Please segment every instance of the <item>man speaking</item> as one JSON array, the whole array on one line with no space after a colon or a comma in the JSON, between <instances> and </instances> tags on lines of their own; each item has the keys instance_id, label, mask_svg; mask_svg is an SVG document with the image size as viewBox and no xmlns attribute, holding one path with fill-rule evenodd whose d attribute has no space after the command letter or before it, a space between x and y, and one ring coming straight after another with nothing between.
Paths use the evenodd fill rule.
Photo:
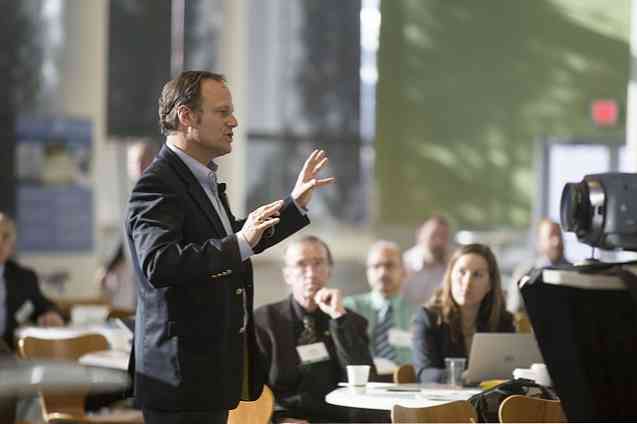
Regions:
<instances>
[{"instance_id":1,"label":"man speaking","mask_svg":"<svg viewBox=\"0 0 637 424\"><path fill-rule=\"evenodd\" d=\"M305 211L314 189L332 183L333 178L318 179L317 174L327 161L326 152L314 150L306 161L288 198L262 206L251 212L245 220L238 220L232 215L224 191L226 185L217 183L214 159L232 151L233 131L238 125L234 112L231 94L222 75L201 71L186 71L164 85L159 101L159 116L161 131L167 136L165 145L137 183L130 197L126 220L127 235L137 281L138 299L135 327L135 341L131 359L134 370L134 393L147 424L164 423L226 423L228 410L235 408L240 400L254 400L261 394L264 371L256 352L253 319L253 278L250 257L279 242L310 223Z\"/></svg>"}]
</instances>

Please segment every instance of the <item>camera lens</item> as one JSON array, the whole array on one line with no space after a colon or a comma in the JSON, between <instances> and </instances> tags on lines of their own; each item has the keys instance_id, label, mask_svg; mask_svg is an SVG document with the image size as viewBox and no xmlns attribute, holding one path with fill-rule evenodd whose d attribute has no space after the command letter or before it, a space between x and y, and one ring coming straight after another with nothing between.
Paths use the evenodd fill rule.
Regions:
<instances>
[{"instance_id":1,"label":"camera lens","mask_svg":"<svg viewBox=\"0 0 637 424\"><path fill-rule=\"evenodd\" d=\"M590 228L591 206L588 185L583 181L579 183L567 183L564 188L562 193L560 205L560 216L562 228L566 231L577 233Z\"/></svg>"}]
</instances>

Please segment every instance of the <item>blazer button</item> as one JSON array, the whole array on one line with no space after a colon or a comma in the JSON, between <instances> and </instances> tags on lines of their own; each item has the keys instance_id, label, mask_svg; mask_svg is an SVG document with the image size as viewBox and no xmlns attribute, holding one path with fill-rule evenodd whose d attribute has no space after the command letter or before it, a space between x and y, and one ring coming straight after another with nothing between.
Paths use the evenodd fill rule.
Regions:
<instances>
[{"instance_id":1,"label":"blazer button","mask_svg":"<svg viewBox=\"0 0 637 424\"><path fill-rule=\"evenodd\" d=\"M238 295L241 295L243 293L243 289L242 288L238 288L235 293Z\"/></svg>"}]
</instances>

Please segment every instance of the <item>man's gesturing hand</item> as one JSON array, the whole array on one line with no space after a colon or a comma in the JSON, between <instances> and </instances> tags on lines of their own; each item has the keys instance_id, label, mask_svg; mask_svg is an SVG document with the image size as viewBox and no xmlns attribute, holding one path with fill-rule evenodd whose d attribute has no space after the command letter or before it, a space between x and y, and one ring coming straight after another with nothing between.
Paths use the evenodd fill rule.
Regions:
<instances>
[{"instance_id":1,"label":"man's gesturing hand","mask_svg":"<svg viewBox=\"0 0 637 424\"><path fill-rule=\"evenodd\" d=\"M267 204L258 208L249 214L242 228L239 233L248 243L253 248L258 244L265 230L273 226L279 222L280 210L284 202L281 200L268 204Z\"/></svg>"},{"instance_id":2,"label":"man's gesturing hand","mask_svg":"<svg viewBox=\"0 0 637 424\"><path fill-rule=\"evenodd\" d=\"M333 177L318 179L316 176L320 170L324 167L328 160L327 155L324 150L314 150L310 155L304 164L303 168L299 174L291 195L298 206L306 208L311 198L314 188L323 186L332 183L336 179Z\"/></svg>"},{"instance_id":3,"label":"man's gesturing hand","mask_svg":"<svg viewBox=\"0 0 637 424\"><path fill-rule=\"evenodd\" d=\"M328 314L332 319L336 319L343 315L346 311L342 302L342 295L339 289L322 288L314 295L314 301L324 313Z\"/></svg>"}]
</instances>

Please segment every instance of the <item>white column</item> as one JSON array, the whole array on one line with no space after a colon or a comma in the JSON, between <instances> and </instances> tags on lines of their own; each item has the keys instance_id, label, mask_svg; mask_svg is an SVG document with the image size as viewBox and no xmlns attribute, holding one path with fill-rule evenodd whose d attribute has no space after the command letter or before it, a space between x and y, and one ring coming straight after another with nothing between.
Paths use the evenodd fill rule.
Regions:
<instances>
[{"instance_id":1,"label":"white column","mask_svg":"<svg viewBox=\"0 0 637 424\"><path fill-rule=\"evenodd\" d=\"M248 78L247 72L248 64L248 48L247 44L249 23L247 4L247 0L224 0L224 15L222 35L220 46L220 72L226 75L233 98L235 113L240 125L234 132L232 153L224 157L219 161L221 179L231 182L228 186L228 195L235 216L245 216L245 202L246 184L245 179L246 165L248 118L247 96ZM248 160L259 160L251 156Z\"/></svg>"},{"instance_id":2,"label":"white column","mask_svg":"<svg viewBox=\"0 0 637 424\"><path fill-rule=\"evenodd\" d=\"M631 18L630 41L630 72L627 97L627 116L626 141L627 145L626 153L628 156L629 172L637 172L637 6L636 0L631 0Z\"/></svg>"},{"instance_id":3,"label":"white column","mask_svg":"<svg viewBox=\"0 0 637 424\"><path fill-rule=\"evenodd\" d=\"M95 213L94 222L97 227L97 199L104 186L109 184L109 179L99 178L96 165L107 156L108 150L105 140L106 94L106 81L107 65L106 61L108 10L108 1L66 0L64 12L64 38L63 61L61 76L61 110L64 116L88 119L93 123L93 180ZM68 272L71 280L67 282L63 296L76 298L97 295L98 287L93 283L97 264L96 251L94 250L70 255L60 255L56 252L20 257L24 262L43 274L62 271ZM93 233L97 238L97 228Z\"/></svg>"}]
</instances>

